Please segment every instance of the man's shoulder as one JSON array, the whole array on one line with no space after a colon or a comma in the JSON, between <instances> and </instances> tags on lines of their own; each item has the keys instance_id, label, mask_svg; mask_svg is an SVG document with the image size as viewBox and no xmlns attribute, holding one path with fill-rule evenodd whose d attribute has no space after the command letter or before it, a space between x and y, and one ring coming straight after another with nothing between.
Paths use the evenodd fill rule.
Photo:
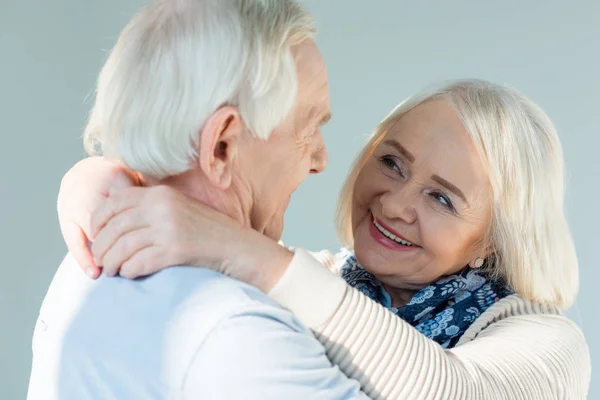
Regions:
<instances>
[{"instance_id":1,"label":"man's shoulder","mask_svg":"<svg viewBox=\"0 0 600 400\"><path fill-rule=\"evenodd\" d=\"M73 331L84 328L86 336L91 334L90 330L105 331L119 325L122 334L124 330L149 329L160 330L168 326L175 337L177 330L185 331L200 339L225 320L239 316L248 315L277 321L296 331L308 332L307 328L290 312L279 305L255 287L205 268L189 267L172 267L148 277L132 280L116 277L102 277L94 281L85 276L78 264L68 254L57 273L42 307L41 313L58 320Z\"/></svg>"},{"instance_id":2,"label":"man's shoulder","mask_svg":"<svg viewBox=\"0 0 600 400\"><path fill-rule=\"evenodd\" d=\"M136 280L102 277L95 281L86 277L72 257L68 254L57 272L42 306L34 337L34 367L43 372L37 382L57 368L63 383L74 392L91 389L72 382L87 382L81 375L95 376L98 383L125 388L123 393L132 393L141 389L140 382L155 382L144 387L146 397L151 392L158 393L180 383L194 355L215 330L231 321L246 321L245 316L252 316L252 323L279 323L283 329L304 332L309 332L290 312L281 308L256 288L206 269L187 267L170 268L148 277ZM113 366L110 370L103 368L104 364Z\"/></svg>"},{"instance_id":3,"label":"man's shoulder","mask_svg":"<svg viewBox=\"0 0 600 400\"><path fill-rule=\"evenodd\" d=\"M147 339L135 346L148 348L139 350L150 351L157 345L150 340L153 336L160 343L175 342L179 347L184 342L189 343L190 351L225 320L241 315L250 314L269 319L275 319L298 330L304 329L289 311L283 309L262 292L252 286L207 269L192 267L172 267L143 279L130 280L119 277L101 277L95 281L86 277L72 257L68 254L57 272L42 306L39 319L47 335L66 342L76 351L88 351L88 345L94 342L93 351L102 351L102 347L119 347L129 342L136 343L141 336Z\"/></svg>"},{"instance_id":4,"label":"man's shoulder","mask_svg":"<svg viewBox=\"0 0 600 400\"><path fill-rule=\"evenodd\" d=\"M205 319L210 315L227 314L251 307L281 308L261 291L249 285L205 268L179 266L169 268L147 277L134 280L130 280L119 277L112 278L103 276L94 281L86 277L71 255L67 255L56 274L46 297L42 310L52 308L62 312L69 303L81 313L111 310L111 314L121 309L146 314L145 310L153 314L174 312L180 315L201 309Z\"/></svg>"}]
</instances>

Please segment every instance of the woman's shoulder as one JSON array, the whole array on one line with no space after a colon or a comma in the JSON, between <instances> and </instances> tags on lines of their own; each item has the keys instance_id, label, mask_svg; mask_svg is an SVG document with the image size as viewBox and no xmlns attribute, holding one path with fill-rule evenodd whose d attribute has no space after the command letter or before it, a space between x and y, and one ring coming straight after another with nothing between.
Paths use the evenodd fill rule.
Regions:
<instances>
[{"instance_id":1,"label":"woman's shoulder","mask_svg":"<svg viewBox=\"0 0 600 400\"><path fill-rule=\"evenodd\" d=\"M457 353L477 360L492 359L499 372L507 368L520 369L540 378L552 380L553 394L557 390L563 392L565 398L584 399L591 377L591 362L588 345L582 332L576 324L561 313L558 309L533 303L517 295L512 295L498 302L479 317L454 349Z\"/></svg>"},{"instance_id":2,"label":"woman's shoulder","mask_svg":"<svg viewBox=\"0 0 600 400\"><path fill-rule=\"evenodd\" d=\"M508 318L512 317L534 315L561 315L560 310L554 307L534 303L525 299L517 294L513 294L500 300L490 307L478 317L463 335L457 345L460 345L471 341L477 337L483 331L493 324Z\"/></svg>"},{"instance_id":3,"label":"woman's shoulder","mask_svg":"<svg viewBox=\"0 0 600 400\"><path fill-rule=\"evenodd\" d=\"M474 322L457 343L457 347L472 342L483 342L499 344L509 341L511 346L519 348L525 353L535 354L538 349L544 352L546 357L553 357L562 362L576 364L583 373L590 368L590 362L589 348L582 330L571 320L564 315L558 308L535 303L515 294L507 297L499 301L487 310Z\"/></svg>"},{"instance_id":4,"label":"woman's shoulder","mask_svg":"<svg viewBox=\"0 0 600 400\"><path fill-rule=\"evenodd\" d=\"M340 259L341 261L344 257L344 253L340 251L341 252L334 253L328 250L322 250L318 251L309 251L310 254L322 264L326 267L331 271L336 274L338 273Z\"/></svg>"},{"instance_id":5,"label":"woman's shoulder","mask_svg":"<svg viewBox=\"0 0 600 400\"><path fill-rule=\"evenodd\" d=\"M310 255L326 267L332 272L337 273L337 265L340 260L344 255L342 250L336 253L330 251L326 249L316 251L306 250ZM289 249L290 251L295 252L298 247L294 246L286 246L284 242L280 240L278 244Z\"/></svg>"},{"instance_id":6,"label":"woman's shoulder","mask_svg":"<svg viewBox=\"0 0 600 400\"><path fill-rule=\"evenodd\" d=\"M558 308L533 302L526 299L517 294L513 294L502 299L493 305L476 319L460 340L458 346L473 340L484 332L489 330L492 326L501 322L508 320L507 324L519 326L542 322L542 326L564 330L571 331L583 337L579 328L575 323L563 315Z\"/></svg>"}]
</instances>

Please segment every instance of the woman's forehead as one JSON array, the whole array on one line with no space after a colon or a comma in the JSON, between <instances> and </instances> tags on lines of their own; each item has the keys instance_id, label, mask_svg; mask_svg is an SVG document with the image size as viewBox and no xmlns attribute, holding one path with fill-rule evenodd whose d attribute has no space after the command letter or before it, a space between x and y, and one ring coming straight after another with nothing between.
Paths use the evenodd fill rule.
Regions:
<instances>
[{"instance_id":1,"label":"woman's forehead","mask_svg":"<svg viewBox=\"0 0 600 400\"><path fill-rule=\"evenodd\" d=\"M464 187L463 191L481 191L482 186L488 184L487 170L483 165L482 160L471 137L453 108L444 99L434 99L426 102L409 111L392 124L379 145L379 149L388 149L396 152L411 164L413 164L425 173L440 176L456 185Z\"/></svg>"}]
</instances>

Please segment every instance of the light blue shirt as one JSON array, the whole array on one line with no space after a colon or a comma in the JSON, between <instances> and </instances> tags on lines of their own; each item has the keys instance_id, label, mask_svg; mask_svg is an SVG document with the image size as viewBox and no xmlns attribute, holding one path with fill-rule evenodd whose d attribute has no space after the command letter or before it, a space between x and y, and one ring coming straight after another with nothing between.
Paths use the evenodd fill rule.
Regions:
<instances>
[{"instance_id":1,"label":"light blue shirt","mask_svg":"<svg viewBox=\"0 0 600 400\"><path fill-rule=\"evenodd\" d=\"M273 303L265 294L250 286L206 269L183 267L170 268L147 278L132 281L120 278L101 278L95 282L86 277L69 254L58 270L42 306L33 339L33 364L28 400L144 399L366 399L357 382L346 377L327 358L323 347L306 328L288 311Z\"/></svg>"}]
</instances>

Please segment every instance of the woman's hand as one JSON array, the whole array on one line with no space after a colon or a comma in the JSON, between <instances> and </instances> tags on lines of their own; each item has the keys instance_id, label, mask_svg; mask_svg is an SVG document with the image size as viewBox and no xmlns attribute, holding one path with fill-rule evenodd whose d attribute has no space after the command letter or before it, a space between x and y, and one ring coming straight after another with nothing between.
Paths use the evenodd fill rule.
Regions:
<instances>
[{"instance_id":1,"label":"woman's hand","mask_svg":"<svg viewBox=\"0 0 600 400\"><path fill-rule=\"evenodd\" d=\"M91 238L91 217L92 211L105 201L111 191L133 186L140 183L137 175L121 165L107 160L101 157L90 157L79 162L66 173L62 180L57 203L58 216L62 234L69 250L79 264L90 277L94 278L99 277L101 270L94 261L88 243Z\"/></svg>"},{"instance_id":2,"label":"woman's hand","mask_svg":"<svg viewBox=\"0 0 600 400\"><path fill-rule=\"evenodd\" d=\"M272 240L253 230L242 227L239 222L187 196L181 192L166 186L157 186L149 188L129 188L111 193L92 214L91 233L95 239L92 248L96 265L103 265L104 273L110 276L118 274L130 278L148 275L167 267L176 265L205 267L246 282L268 292L277 282L291 261L293 254Z\"/></svg>"}]
</instances>

